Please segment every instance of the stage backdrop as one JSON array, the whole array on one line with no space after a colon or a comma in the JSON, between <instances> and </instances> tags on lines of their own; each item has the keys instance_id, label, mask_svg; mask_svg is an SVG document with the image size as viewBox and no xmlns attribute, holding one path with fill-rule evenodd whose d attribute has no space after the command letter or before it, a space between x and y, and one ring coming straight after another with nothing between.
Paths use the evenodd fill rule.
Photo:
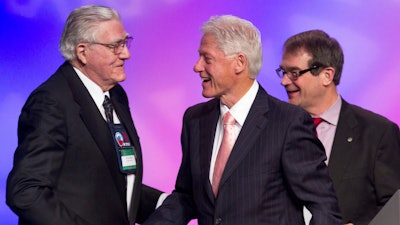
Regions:
<instances>
[{"instance_id":1,"label":"stage backdrop","mask_svg":"<svg viewBox=\"0 0 400 225\"><path fill-rule=\"evenodd\" d=\"M400 33L399 29L400 13L400 0L307 0L301 1L283 0L277 1L265 0L86 0L60 1L56 0L3 0L0 4L0 84L1 88L0 103L0 141L1 145L0 160L0 225L17 225L17 218L5 204L5 185L7 176L12 166L14 152L17 145L17 121L22 106L32 90L51 75L63 61L58 49L59 39L64 22L72 9L85 4L100 4L113 7L121 13L126 30L131 33L134 39L131 49L132 58L125 64L128 76L123 85L129 96L131 111L141 139L144 158L144 182L169 193L173 188L181 158L180 139L181 120L184 110L189 106L205 100L201 95L201 81L198 74L193 72L193 66L198 58L197 50L201 34L199 28L210 16L220 14L232 14L250 20L261 30L264 56L262 69L258 80L267 90L271 94L286 101L287 97L274 71L280 63L283 42L292 34L311 29L323 29L340 42L345 52L345 64L339 91L346 100L381 114L400 124L399 104L400 88Z\"/></svg>"}]
</instances>

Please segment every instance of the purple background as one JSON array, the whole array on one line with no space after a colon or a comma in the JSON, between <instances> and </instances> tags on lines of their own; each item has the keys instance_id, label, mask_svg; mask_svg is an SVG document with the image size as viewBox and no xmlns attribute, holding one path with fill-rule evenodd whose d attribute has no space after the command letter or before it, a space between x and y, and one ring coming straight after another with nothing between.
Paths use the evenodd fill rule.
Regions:
<instances>
[{"instance_id":1,"label":"purple background","mask_svg":"<svg viewBox=\"0 0 400 225\"><path fill-rule=\"evenodd\" d=\"M381 114L400 124L397 101L400 95L400 41L400 0L321 0L300 1L282 0L278 1L262 0L102 0L95 1L85 0L60 1L56 0L5 0L0 3L0 82L1 86L0 105L0 119L1 123L0 136L1 149L0 154L0 225L17 225L17 218L5 204L5 185L7 176L12 166L13 153L17 145L17 121L21 108L30 92L53 73L63 61L58 49L59 39L64 22L70 11L79 6L87 4L100 4L113 7L121 13L126 30L132 34L134 39L131 49L132 57L126 64L128 79L122 83L129 96L131 111L141 139L144 158L144 182L150 185L168 192L172 191L181 158L180 139L181 120L184 110L189 106L205 100L201 95L201 81L192 68L198 57L197 50L201 35L199 28L211 15L222 14L232 14L250 20L261 30L264 55L263 65L258 81L274 96L286 101L286 95L274 70L280 63L282 44L290 35L310 29L323 29L341 43L345 54L345 65L339 90L344 99Z\"/></svg>"}]
</instances>

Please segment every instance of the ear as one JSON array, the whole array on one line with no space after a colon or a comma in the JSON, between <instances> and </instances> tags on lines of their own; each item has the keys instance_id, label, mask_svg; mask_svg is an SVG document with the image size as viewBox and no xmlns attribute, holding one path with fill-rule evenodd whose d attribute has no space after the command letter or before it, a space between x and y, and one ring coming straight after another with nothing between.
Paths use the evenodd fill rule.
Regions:
<instances>
[{"instance_id":1,"label":"ear","mask_svg":"<svg viewBox=\"0 0 400 225\"><path fill-rule=\"evenodd\" d=\"M87 53L88 48L87 44L83 43L80 43L76 46L75 51L75 52L77 56L77 60L84 65L87 63L87 55L88 51Z\"/></svg>"},{"instance_id":2,"label":"ear","mask_svg":"<svg viewBox=\"0 0 400 225\"><path fill-rule=\"evenodd\" d=\"M327 67L322 70L320 75L322 79L323 83L323 85L327 86L333 83L333 79L336 71L335 70L333 67Z\"/></svg>"},{"instance_id":3,"label":"ear","mask_svg":"<svg viewBox=\"0 0 400 225\"><path fill-rule=\"evenodd\" d=\"M248 66L247 58L243 53L239 53L236 57L235 61L234 68L236 74L239 74L245 70Z\"/></svg>"}]
</instances>

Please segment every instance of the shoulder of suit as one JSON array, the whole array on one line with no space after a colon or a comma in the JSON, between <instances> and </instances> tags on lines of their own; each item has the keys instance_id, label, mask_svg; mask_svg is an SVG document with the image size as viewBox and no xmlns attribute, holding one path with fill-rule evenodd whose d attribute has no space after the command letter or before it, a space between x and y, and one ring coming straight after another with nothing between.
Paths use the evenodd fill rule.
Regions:
<instances>
[{"instance_id":1,"label":"shoulder of suit","mask_svg":"<svg viewBox=\"0 0 400 225\"><path fill-rule=\"evenodd\" d=\"M367 109L361 107L356 105L345 102L343 107L347 107L347 110L353 114L361 123L378 124L386 125L390 124L394 124L394 122L385 117L384 116Z\"/></svg>"},{"instance_id":2,"label":"shoulder of suit","mask_svg":"<svg viewBox=\"0 0 400 225\"><path fill-rule=\"evenodd\" d=\"M32 91L31 95L42 93L47 93L50 95L55 95L55 93L68 93L70 90L66 76L62 73L65 73L64 68L65 70L65 65L63 65L58 68L58 70L54 73L47 79Z\"/></svg>"},{"instance_id":3,"label":"shoulder of suit","mask_svg":"<svg viewBox=\"0 0 400 225\"><path fill-rule=\"evenodd\" d=\"M301 115L299 114L309 115L309 113L307 111L300 107L289 103L281 100L273 96L269 95L268 94L269 98L269 103L268 103L271 110L280 110L281 112L282 113L287 114L285 113L292 114L296 114Z\"/></svg>"},{"instance_id":4,"label":"shoulder of suit","mask_svg":"<svg viewBox=\"0 0 400 225\"><path fill-rule=\"evenodd\" d=\"M210 113L215 110L219 110L219 106L220 102L219 99L215 98L206 102L202 102L189 107L185 111L185 115L191 116L192 117L196 117Z\"/></svg>"}]
</instances>

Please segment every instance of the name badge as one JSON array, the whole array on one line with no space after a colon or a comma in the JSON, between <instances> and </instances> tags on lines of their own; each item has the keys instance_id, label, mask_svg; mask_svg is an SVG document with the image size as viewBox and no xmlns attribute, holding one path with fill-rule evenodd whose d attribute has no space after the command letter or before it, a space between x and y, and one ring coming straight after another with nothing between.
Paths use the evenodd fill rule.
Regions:
<instances>
[{"instance_id":1,"label":"name badge","mask_svg":"<svg viewBox=\"0 0 400 225\"><path fill-rule=\"evenodd\" d=\"M112 131L114 139L116 152L117 152L118 159L120 171L127 174L132 174L136 172L136 165L137 167L136 159L136 155L134 146L131 143L128 136L126 131L122 124L113 124Z\"/></svg>"}]
</instances>

